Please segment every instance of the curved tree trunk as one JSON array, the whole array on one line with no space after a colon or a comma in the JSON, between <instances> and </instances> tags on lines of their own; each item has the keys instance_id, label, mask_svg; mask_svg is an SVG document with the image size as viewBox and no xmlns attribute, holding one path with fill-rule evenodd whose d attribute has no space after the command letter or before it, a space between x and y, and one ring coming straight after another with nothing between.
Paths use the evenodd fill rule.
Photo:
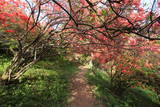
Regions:
<instances>
[{"instance_id":1,"label":"curved tree trunk","mask_svg":"<svg viewBox=\"0 0 160 107\"><path fill-rule=\"evenodd\" d=\"M27 70L27 68L28 68L34 64L39 60L39 58L35 58L34 55L29 54L27 55L26 51L25 54L19 54L21 53L16 54L12 60L10 65L8 66L6 70L2 75L1 80L5 82L6 83L10 83L15 81L19 79Z\"/></svg>"}]
</instances>

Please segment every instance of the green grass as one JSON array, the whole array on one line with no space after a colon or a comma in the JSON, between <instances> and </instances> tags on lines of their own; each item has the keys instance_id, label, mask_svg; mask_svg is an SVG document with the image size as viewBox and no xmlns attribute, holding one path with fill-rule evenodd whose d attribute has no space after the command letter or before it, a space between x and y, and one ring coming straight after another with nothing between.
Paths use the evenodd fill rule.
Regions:
<instances>
[{"instance_id":1,"label":"green grass","mask_svg":"<svg viewBox=\"0 0 160 107\"><path fill-rule=\"evenodd\" d=\"M76 72L74 71L78 71L76 65L73 63L66 60L62 58L58 58L58 60L51 61L47 60L38 62L38 63L28 70L25 74L20 80L21 84L14 84L6 86L0 86L0 107L65 107L67 104L67 98L69 94L68 86L70 77ZM0 68L0 72L2 75L2 71L6 68L9 63L10 59L4 56L0 58L4 60L5 60Z\"/></svg>"},{"instance_id":2,"label":"green grass","mask_svg":"<svg viewBox=\"0 0 160 107\"><path fill-rule=\"evenodd\" d=\"M6 55L1 56L3 55L0 55L0 76L2 74L4 70L10 63L11 58L4 56Z\"/></svg>"},{"instance_id":3,"label":"green grass","mask_svg":"<svg viewBox=\"0 0 160 107\"><path fill-rule=\"evenodd\" d=\"M96 75L95 76L92 72L88 72L86 75L87 79L88 79L88 83L94 86L93 91L97 97L98 99L102 100L102 101L106 106L107 107L159 107L160 103L160 98L155 92L148 89L144 89L140 87L130 88L124 92L125 93L121 96L115 95L110 85L109 78L107 77L105 72L100 72L100 71L96 73Z\"/></svg>"}]
</instances>

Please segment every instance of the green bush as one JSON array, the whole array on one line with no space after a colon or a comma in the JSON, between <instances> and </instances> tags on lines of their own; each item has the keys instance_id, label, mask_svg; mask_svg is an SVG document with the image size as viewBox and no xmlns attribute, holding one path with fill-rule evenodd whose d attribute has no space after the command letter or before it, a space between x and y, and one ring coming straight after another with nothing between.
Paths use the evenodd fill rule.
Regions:
<instances>
[{"instance_id":1,"label":"green bush","mask_svg":"<svg viewBox=\"0 0 160 107\"><path fill-rule=\"evenodd\" d=\"M115 93L115 91L114 87L117 87L116 88L116 92L117 91L120 91L124 88L122 88L119 90L117 86L115 85L120 83L117 81L118 82L117 84L116 82L113 88L113 84L111 84L109 76L106 75L106 72L100 71L95 73L97 74L96 75L92 72L88 72L86 76L88 80L89 83L94 86L93 92L94 92L97 97L98 98L103 101L106 106L109 107L159 107L160 103L159 98L160 100L160 97L153 91L148 88L143 89L142 87L130 87L126 89L123 90L124 92L119 95L120 94ZM121 92L117 92L119 93Z\"/></svg>"}]
</instances>

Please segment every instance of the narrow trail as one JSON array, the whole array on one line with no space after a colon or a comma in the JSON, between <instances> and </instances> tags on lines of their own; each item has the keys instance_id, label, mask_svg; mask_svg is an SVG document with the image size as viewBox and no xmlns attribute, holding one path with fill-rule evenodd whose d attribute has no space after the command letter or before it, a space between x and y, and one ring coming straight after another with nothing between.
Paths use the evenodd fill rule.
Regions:
<instances>
[{"instance_id":1,"label":"narrow trail","mask_svg":"<svg viewBox=\"0 0 160 107\"><path fill-rule=\"evenodd\" d=\"M87 68L83 67L85 66L81 66L79 67L81 71L74 75L71 81L71 87L70 85L71 95L68 102L69 102L69 103L68 107L106 107L104 106L94 97L92 92L91 90L91 86L88 85L85 77L85 73L87 72Z\"/></svg>"}]
</instances>

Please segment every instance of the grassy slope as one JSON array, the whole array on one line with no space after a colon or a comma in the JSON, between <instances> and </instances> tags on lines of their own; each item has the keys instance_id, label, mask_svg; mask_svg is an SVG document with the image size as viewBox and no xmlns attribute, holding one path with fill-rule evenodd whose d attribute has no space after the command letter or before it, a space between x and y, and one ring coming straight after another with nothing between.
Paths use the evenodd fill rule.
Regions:
<instances>
[{"instance_id":1,"label":"grassy slope","mask_svg":"<svg viewBox=\"0 0 160 107\"><path fill-rule=\"evenodd\" d=\"M0 107L64 107L67 103L67 97L69 94L68 88L69 78L73 75L76 70L77 72L77 68L74 63L68 62L68 61L61 58L60 60L56 61L41 61L31 68L28 71L21 79L21 84L17 84L8 86L0 86ZM2 75L2 70L4 70L9 63L10 59L5 57L1 57L0 61L4 60L2 64L2 61L0 64L0 72Z\"/></svg>"},{"instance_id":2,"label":"grassy slope","mask_svg":"<svg viewBox=\"0 0 160 107\"><path fill-rule=\"evenodd\" d=\"M111 92L113 91L108 88L110 88L108 78L104 72L97 72L97 73L96 77L92 72L88 72L86 75L87 78L89 83L90 84L94 86L93 91L97 97L98 98L103 101L106 106L107 107L159 107L160 103L160 97L154 92L148 89L142 89L141 87L131 88L126 91L121 97L116 95Z\"/></svg>"}]
</instances>

